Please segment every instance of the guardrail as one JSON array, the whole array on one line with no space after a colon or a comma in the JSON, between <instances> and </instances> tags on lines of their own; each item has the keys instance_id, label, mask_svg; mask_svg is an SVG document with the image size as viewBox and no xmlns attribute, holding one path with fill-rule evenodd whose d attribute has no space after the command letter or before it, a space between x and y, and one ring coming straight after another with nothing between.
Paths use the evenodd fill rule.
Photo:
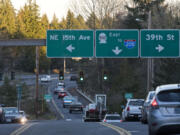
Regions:
<instances>
[{"instance_id":1,"label":"guardrail","mask_svg":"<svg viewBox=\"0 0 180 135\"><path fill-rule=\"evenodd\" d=\"M78 93L88 100L89 102L94 103L95 103L91 98L86 95L78 89L75 89Z\"/></svg>"}]
</instances>

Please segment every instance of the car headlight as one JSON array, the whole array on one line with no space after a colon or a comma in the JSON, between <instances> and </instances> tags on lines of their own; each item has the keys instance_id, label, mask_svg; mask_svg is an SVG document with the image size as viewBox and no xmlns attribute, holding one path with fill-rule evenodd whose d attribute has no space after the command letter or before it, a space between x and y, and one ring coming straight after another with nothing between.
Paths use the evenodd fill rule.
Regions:
<instances>
[{"instance_id":1,"label":"car headlight","mask_svg":"<svg viewBox=\"0 0 180 135\"><path fill-rule=\"evenodd\" d=\"M22 117L20 120L20 124L21 123L23 124L27 122L27 118L26 117Z\"/></svg>"}]
</instances>

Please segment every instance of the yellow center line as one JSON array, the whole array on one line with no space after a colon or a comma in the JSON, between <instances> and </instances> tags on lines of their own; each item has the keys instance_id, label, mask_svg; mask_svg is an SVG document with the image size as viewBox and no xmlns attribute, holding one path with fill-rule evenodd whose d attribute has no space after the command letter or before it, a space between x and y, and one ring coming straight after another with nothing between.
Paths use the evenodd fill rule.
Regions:
<instances>
[{"instance_id":1,"label":"yellow center line","mask_svg":"<svg viewBox=\"0 0 180 135\"><path fill-rule=\"evenodd\" d=\"M101 122L100 124L104 126L108 127L114 130L120 134L121 135L130 135L132 134L128 131L124 129L117 126L115 126L111 124L103 123Z\"/></svg>"},{"instance_id":2,"label":"yellow center line","mask_svg":"<svg viewBox=\"0 0 180 135\"><path fill-rule=\"evenodd\" d=\"M30 123L32 124L27 124L19 128L10 134L11 135L20 135L21 134L26 130L32 126L38 123Z\"/></svg>"}]
</instances>

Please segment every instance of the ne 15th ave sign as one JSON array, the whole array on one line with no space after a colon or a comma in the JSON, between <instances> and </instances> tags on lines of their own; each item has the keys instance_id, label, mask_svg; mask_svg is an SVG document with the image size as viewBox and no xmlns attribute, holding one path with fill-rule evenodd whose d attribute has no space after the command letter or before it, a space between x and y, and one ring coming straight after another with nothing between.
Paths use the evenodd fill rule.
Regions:
<instances>
[{"instance_id":1,"label":"ne 15th ave sign","mask_svg":"<svg viewBox=\"0 0 180 135\"><path fill-rule=\"evenodd\" d=\"M137 30L96 30L96 57L106 57L110 58L127 57L138 57L139 55L139 31Z\"/></svg>"},{"instance_id":2,"label":"ne 15th ave sign","mask_svg":"<svg viewBox=\"0 0 180 135\"><path fill-rule=\"evenodd\" d=\"M179 57L179 30L141 30L141 57L153 57L163 58L170 57Z\"/></svg>"},{"instance_id":3,"label":"ne 15th ave sign","mask_svg":"<svg viewBox=\"0 0 180 135\"><path fill-rule=\"evenodd\" d=\"M48 30L47 33L47 57L53 58L70 57L93 57L94 43L93 45L94 41L93 31L89 30Z\"/></svg>"}]
</instances>

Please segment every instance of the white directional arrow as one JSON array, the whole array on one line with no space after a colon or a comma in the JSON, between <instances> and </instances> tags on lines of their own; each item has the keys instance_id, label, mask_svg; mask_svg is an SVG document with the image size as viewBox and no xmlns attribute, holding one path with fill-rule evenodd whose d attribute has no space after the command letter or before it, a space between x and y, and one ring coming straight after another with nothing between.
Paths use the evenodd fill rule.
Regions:
<instances>
[{"instance_id":1,"label":"white directional arrow","mask_svg":"<svg viewBox=\"0 0 180 135\"><path fill-rule=\"evenodd\" d=\"M115 54L116 55L117 55L122 52L122 49L119 49L119 47L117 45L115 49L112 49L112 50Z\"/></svg>"},{"instance_id":2,"label":"white directional arrow","mask_svg":"<svg viewBox=\"0 0 180 135\"><path fill-rule=\"evenodd\" d=\"M165 49L162 45L158 44L158 46L154 49L158 50L159 53Z\"/></svg>"},{"instance_id":3,"label":"white directional arrow","mask_svg":"<svg viewBox=\"0 0 180 135\"><path fill-rule=\"evenodd\" d=\"M69 51L71 52L76 48L71 45L73 44L69 45L68 47L65 48Z\"/></svg>"}]
</instances>

